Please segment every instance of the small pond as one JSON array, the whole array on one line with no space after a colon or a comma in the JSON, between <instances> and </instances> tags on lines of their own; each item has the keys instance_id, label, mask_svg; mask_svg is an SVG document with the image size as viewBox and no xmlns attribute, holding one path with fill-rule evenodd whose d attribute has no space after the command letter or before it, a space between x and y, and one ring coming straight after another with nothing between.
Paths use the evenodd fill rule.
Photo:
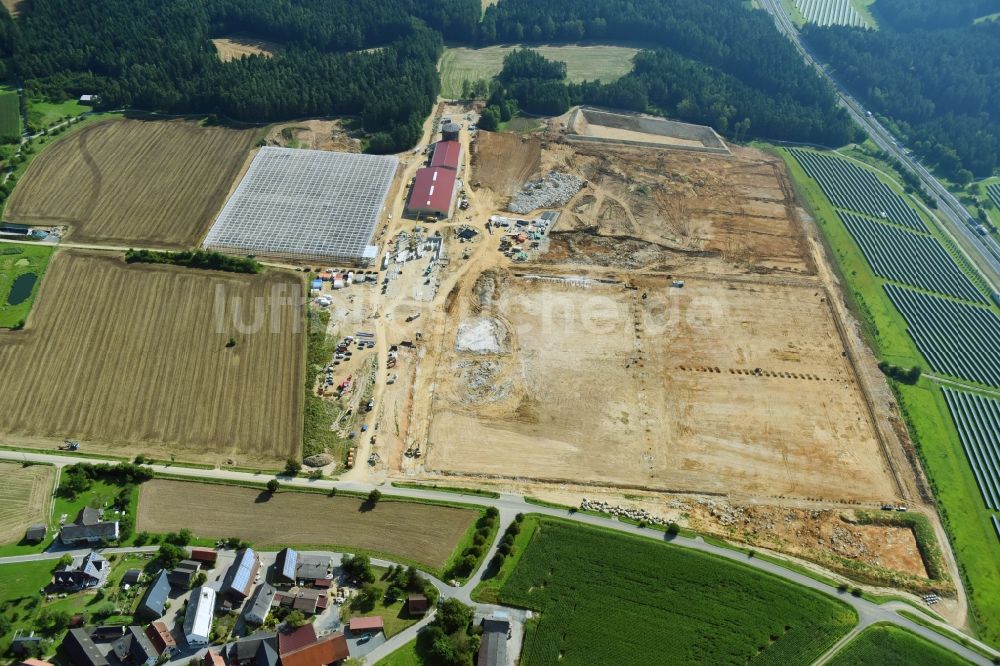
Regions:
<instances>
[{"instance_id":1,"label":"small pond","mask_svg":"<svg viewBox=\"0 0 1000 666\"><path fill-rule=\"evenodd\" d=\"M26 273L17 277L14 281L8 296L8 304L13 306L21 304L28 299L38 278L35 273Z\"/></svg>"}]
</instances>

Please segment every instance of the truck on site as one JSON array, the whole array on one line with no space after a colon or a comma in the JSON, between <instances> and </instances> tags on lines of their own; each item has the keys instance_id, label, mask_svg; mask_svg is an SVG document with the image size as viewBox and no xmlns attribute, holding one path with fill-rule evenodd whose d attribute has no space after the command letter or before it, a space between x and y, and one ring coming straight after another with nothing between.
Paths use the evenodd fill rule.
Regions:
<instances>
[{"instance_id":1,"label":"truck on site","mask_svg":"<svg viewBox=\"0 0 1000 666\"><path fill-rule=\"evenodd\" d=\"M418 312L409 316L406 318L406 322L411 322L419 318L421 313Z\"/></svg>"}]
</instances>

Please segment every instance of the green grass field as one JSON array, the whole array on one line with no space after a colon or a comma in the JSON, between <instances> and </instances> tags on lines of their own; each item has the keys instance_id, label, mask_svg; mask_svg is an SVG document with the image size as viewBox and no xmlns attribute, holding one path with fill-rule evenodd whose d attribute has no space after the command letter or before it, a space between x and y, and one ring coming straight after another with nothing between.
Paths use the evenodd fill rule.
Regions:
<instances>
[{"instance_id":1,"label":"green grass field","mask_svg":"<svg viewBox=\"0 0 1000 666\"><path fill-rule=\"evenodd\" d=\"M629 47L604 45L544 45L532 47L549 59L567 62L567 79L571 82L580 82L584 80L599 80L610 83L632 70L631 59L639 49ZM500 72L504 56L519 45L509 45L472 49L463 47L446 49L439 66L441 81L441 96L445 98L458 98L461 94L463 80L491 79Z\"/></svg>"},{"instance_id":2,"label":"green grass field","mask_svg":"<svg viewBox=\"0 0 1000 666\"><path fill-rule=\"evenodd\" d=\"M407 643L386 657L377 662L375 666L422 666L424 662L417 652L416 639Z\"/></svg>"},{"instance_id":3,"label":"green grass field","mask_svg":"<svg viewBox=\"0 0 1000 666\"><path fill-rule=\"evenodd\" d=\"M21 132L20 109L19 95L15 90L7 89L0 89L0 141L15 143L20 142Z\"/></svg>"},{"instance_id":4,"label":"green grass field","mask_svg":"<svg viewBox=\"0 0 1000 666\"><path fill-rule=\"evenodd\" d=\"M31 130L36 132L61 122L68 117L78 116L92 109L88 106L81 104L76 100L69 100L61 102L56 102L38 99L29 99L27 105L27 121Z\"/></svg>"},{"instance_id":5,"label":"green grass field","mask_svg":"<svg viewBox=\"0 0 1000 666\"><path fill-rule=\"evenodd\" d=\"M53 252L53 247L41 245L2 243L0 247L0 328L13 328L26 320L39 289L45 271Z\"/></svg>"},{"instance_id":6,"label":"green grass field","mask_svg":"<svg viewBox=\"0 0 1000 666\"><path fill-rule=\"evenodd\" d=\"M996 647L1000 646L1000 558L996 557L996 537L939 386L925 377L915 385L892 384L906 419L910 435L916 446L939 503L941 516L947 528L971 603L973 625L982 640ZM883 281L874 274L838 216L815 182L807 176L795 160L785 150L780 150L800 197L811 211L824 235L840 273L846 281L844 288L856 314L864 325L868 339L878 358L903 367L919 364L926 369L926 363L907 333L905 322L882 289ZM898 183L893 188L902 191Z\"/></svg>"},{"instance_id":7,"label":"green grass field","mask_svg":"<svg viewBox=\"0 0 1000 666\"><path fill-rule=\"evenodd\" d=\"M527 666L558 663L567 666L592 663L647 664L656 653L672 664L811 663L858 621L854 610L837 600L756 571L735 562L642 538L542 517L522 557L499 591L502 604L530 608L541 613L528 625L521 663Z\"/></svg>"},{"instance_id":8,"label":"green grass field","mask_svg":"<svg viewBox=\"0 0 1000 666\"><path fill-rule=\"evenodd\" d=\"M937 666L961 666L970 663L958 655L901 628L886 624L875 624L865 630L836 654L826 663L830 666L911 666L915 664L933 664Z\"/></svg>"}]
</instances>

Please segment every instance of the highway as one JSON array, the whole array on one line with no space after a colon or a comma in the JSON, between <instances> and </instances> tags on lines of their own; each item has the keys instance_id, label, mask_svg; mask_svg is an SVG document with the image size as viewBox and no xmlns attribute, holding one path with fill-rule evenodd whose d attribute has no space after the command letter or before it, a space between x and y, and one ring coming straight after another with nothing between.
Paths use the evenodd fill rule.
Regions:
<instances>
[{"instance_id":1,"label":"highway","mask_svg":"<svg viewBox=\"0 0 1000 666\"><path fill-rule=\"evenodd\" d=\"M471 505L492 506L499 510L501 525L507 524L517 513L532 513L550 516L663 542L731 560L836 598L853 607L858 613L859 621L850 634L855 635L870 625L881 622L889 622L915 633L930 641L956 653L973 663L988 666L992 661L941 634L898 614L899 609L921 613L909 604L896 601L877 604L777 564L758 558L749 558L741 552L709 543L699 537L671 536L659 531L604 517L529 503L522 496L502 495L497 499L473 495L460 495L450 492L381 486L383 496L466 503ZM208 470L164 465L148 465L154 472L190 478L194 480L213 479L260 483L270 477L258 474L221 469ZM71 456L40 452L0 450L0 460L49 463L60 467L77 462L96 464L101 462L114 463L119 461L92 459L75 459ZM279 477L283 485L294 487L333 488L365 494L377 486L367 483L312 479L300 477ZM484 574L481 568L469 581L452 594L466 603L472 603L471 592ZM32 560L58 558L62 553L51 552L32 555L0 558L0 565ZM967 635L967 640L1000 660L1000 653ZM928 616L926 621L947 631L958 632L952 626ZM823 662L833 653L832 649L818 661ZM499 532L492 547L497 548L501 536ZM483 559L484 564L490 560L492 552Z\"/></svg>"},{"instance_id":2,"label":"highway","mask_svg":"<svg viewBox=\"0 0 1000 666\"><path fill-rule=\"evenodd\" d=\"M990 236L980 236L968 226L967 221L971 216L953 194L921 164L907 153L892 134L837 82L824 65L817 60L803 43L796 27L781 6L780 0L760 0L760 5L772 15L779 30L789 38L810 65L829 81L836 91L840 102L859 126L863 128L878 147L893 157L919 178L924 187L936 201L944 224L944 231L953 238L972 262L979 268L994 292L1000 292L1000 243Z\"/></svg>"}]
</instances>

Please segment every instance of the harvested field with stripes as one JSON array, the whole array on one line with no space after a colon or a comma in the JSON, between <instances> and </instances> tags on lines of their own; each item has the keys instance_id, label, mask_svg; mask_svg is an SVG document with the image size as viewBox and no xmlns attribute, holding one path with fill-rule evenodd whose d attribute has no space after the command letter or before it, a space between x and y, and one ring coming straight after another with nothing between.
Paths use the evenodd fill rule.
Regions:
<instances>
[{"instance_id":1,"label":"harvested field with stripes","mask_svg":"<svg viewBox=\"0 0 1000 666\"><path fill-rule=\"evenodd\" d=\"M37 523L48 523L48 515L55 474L55 467L38 465L23 467L19 464L7 463L0 463L0 477L4 480L0 487L0 544L15 543L22 539L28 526Z\"/></svg>"},{"instance_id":2,"label":"harvested field with stripes","mask_svg":"<svg viewBox=\"0 0 1000 666\"><path fill-rule=\"evenodd\" d=\"M41 225L70 225L70 241L146 247L192 247L198 244L221 207L258 134L258 130L236 130L219 127L203 127L193 121L154 121L127 119L95 123L54 142L32 163L7 202L5 216L9 221Z\"/></svg>"},{"instance_id":3,"label":"harvested field with stripes","mask_svg":"<svg viewBox=\"0 0 1000 666\"><path fill-rule=\"evenodd\" d=\"M142 452L156 457L219 463L231 459L240 465L273 464L299 454L301 448L304 357L303 287L297 275L275 270L254 276L144 264L126 265L121 259L65 249L54 256L24 331L0 332L0 394L18 397L5 404L0 434L47 447L67 436L84 441L88 452L132 456Z\"/></svg>"},{"instance_id":4,"label":"harvested field with stripes","mask_svg":"<svg viewBox=\"0 0 1000 666\"><path fill-rule=\"evenodd\" d=\"M442 569L467 531L481 514L476 510L382 499L373 509L365 509L363 499L343 496L332 497L316 493L284 491L272 495L264 491L230 485L219 485L154 479L142 485L136 527L137 531L166 532L189 528L197 537L220 538L235 536L252 541L258 548L294 546L340 549L363 549L402 557L434 570Z\"/></svg>"}]
</instances>

